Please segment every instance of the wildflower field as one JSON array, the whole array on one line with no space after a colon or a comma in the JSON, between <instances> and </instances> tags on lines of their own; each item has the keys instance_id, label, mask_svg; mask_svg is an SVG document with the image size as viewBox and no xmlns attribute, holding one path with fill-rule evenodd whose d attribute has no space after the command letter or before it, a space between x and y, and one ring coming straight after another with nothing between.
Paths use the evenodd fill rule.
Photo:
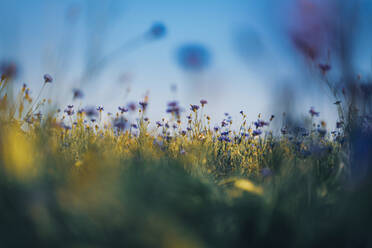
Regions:
<instances>
[{"instance_id":1,"label":"wildflower field","mask_svg":"<svg viewBox=\"0 0 372 248\"><path fill-rule=\"evenodd\" d=\"M77 91L73 95L77 104L69 105L63 110L50 107L48 111L39 112L52 104L52 100L32 98L26 85L17 90L9 76L4 74L1 81L0 140L0 196L1 242L3 247L61 247L311 247L371 247L371 176L369 167L371 159L371 133L363 118L341 119L335 131L328 133L324 123L318 123L319 113L312 108L308 113L310 120L309 126L304 128L283 126L279 135L270 133L270 123L276 117L249 122L241 110L240 129L231 128L232 118L227 114L218 126L211 126L209 116L204 112L208 103L205 99L190 107L185 118L180 117L180 107L176 101L168 102L167 117L157 121L146 118L148 99L117 108L117 113L106 113L103 106L80 107L78 102L82 94ZM43 87L53 87L53 77L47 74L44 78ZM336 102L342 112L341 102Z\"/></svg>"},{"instance_id":2,"label":"wildflower field","mask_svg":"<svg viewBox=\"0 0 372 248\"><path fill-rule=\"evenodd\" d=\"M230 0L203 1L83 0L49 1L45 0L2 0L0 28L0 248L27 247L99 248L108 247L216 248L229 247L361 247L372 247L372 52L371 45L372 2L365 0L254 0L250 1Z\"/></svg>"}]
</instances>

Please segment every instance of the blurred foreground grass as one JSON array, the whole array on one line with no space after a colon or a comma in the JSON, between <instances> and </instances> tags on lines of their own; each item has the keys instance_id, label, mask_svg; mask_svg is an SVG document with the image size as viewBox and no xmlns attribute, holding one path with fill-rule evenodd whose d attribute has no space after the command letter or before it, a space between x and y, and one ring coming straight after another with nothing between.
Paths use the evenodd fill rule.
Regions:
<instances>
[{"instance_id":1,"label":"blurred foreground grass","mask_svg":"<svg viewBox=\"0 0 372 248\"><path fill-rule=\"evenodd\" d=\"M351 140L344 142L344 133L329 135L319 127L310 125L309 129L282 130L282 135L273 135L264 128L270 123L261 120L249 125L243 112L240 130L233 131L230 117L226 117L219 127L211 128L209 117L202 112L206 101L201 101L202 108L192 104L189 117L184 121L179 118L179 108L177 103L169 103L171 118L154 123L146 117L147 98L137 106L120 107L118 113L104 115L103 107L85 109L68 106L64 112L51 110L39 112L51 105L47 99L32 99L26 86L17 92L9 79L3 76L0 87L0 247L242 247L372 247L371 228L372 218L371 181L369 170L365 171L363 180L351 181L354 160L347 159L353 151ZM371 135L366 133L361 150L370 148ZM54 80L47 75L44 79L44 87ZM364 162L370 164L368 155Z\"/></svg>"}]
</instances>

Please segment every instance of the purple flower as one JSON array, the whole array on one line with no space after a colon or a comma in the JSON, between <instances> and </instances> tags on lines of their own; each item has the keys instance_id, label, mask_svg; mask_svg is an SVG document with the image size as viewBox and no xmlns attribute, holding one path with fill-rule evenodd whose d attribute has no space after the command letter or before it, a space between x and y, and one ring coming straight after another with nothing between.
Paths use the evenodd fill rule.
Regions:
<instances>
[{"instance_id":1,"label":"purple flower","mask_svg":"<svg viewBox=\"0 0 372 248\"><path fill-rule=\"evenodd\" d=\"M266 168L261 169L261 173L263 177L268 177L272 175L272 173L271 169L266 167Z\"/></svg>"},{"instance_id":2,"label":"purple flower","mask_svg":"<svg viewBox=\"0 0 372 248\"><path fill-rule=\"evenodd\" d=\"M99 106L95 109L100 112L104 111L104 107L103 106Z\"/></svg>"},{"instance_id":3,"label":"purple flower","mask_svg":"<svg viewBox=\"0 0 372 248\"><path fill-rule=\"evenodd\" d=\"M52 83L53 81L53 79L51 75L50 74L46 74L42 77L44 78L44 82L47 83Z\"/></svg>"},{"instance_id":4,"label":"purple flower","mask_svg":"<svg viewBox=\"0 0 372 248\"><path fill-rule=\"evenodd\" d=\"M18 73L18 69L17 65L13 62L2 62L0 65L0 72L1 80L3 80L9 78L14 78L16 77Z\"/></svg>"},{"instance_id":5,"label":"purple flower","mask_svg":"<svg viewBox=\"0 0 372 248\"><path fill-rule=\"evenodd\" d=\"M137 107L135 103L132 102L128 104L128 108L132 111L135 111Z\"/></svg>"},{"instance_id":6,"label":"purple flower","mask_svg":"<svg viewBox=\"0 0 372 248\"><path fill-rule=\"evenodd\" d=\"M163 126L163 125L160 121L156 121L156 124L158 128Z\"/></svg>"},{"instance_id":7,"label":"purple flower","mask_svg":"<svg viewBox=\"0 0 372 248\"><path fill-rule=\"evenodd\" d=\"M231 142L230 138L227 136L221 136L219 137L218 138L219 141Z\"/></svg>"},{"instance_id":8,"label":"purple flower","mask_svg":"<svg viewBox=\"0 0 372 248\"><path fill-rule=\"evenodd\" d=\"M167 104L169 108L170 107L174 107L178 106L178 102L176 101L172 101Z\"/></svg>"},{"instance_id":9,"label":"purple flower","mask_svg":"<svg viewBox=\"0 0 372 248\"><path fill-rule=\"evenodd\" d=\"M219 127L217 126L215 126L214 129L215 132L218 132L219 131Z\"/></svg>"},{"instance_id":10,"label":"purple flower","mask_svg":"<svg viewBox=\"0 0 372 248\"><path fill-rule=\"evenodd\" d=\"M118 109L121 113L122 114L126 112L128 112L128 108L123 107L119 106Z\"/></svg>"},{"instance_id":11,"label":"purple flower","mask_svg":"<svg viewBox=\"0 0 372 248\"><path fill-rule=\"evenodd\" d=\"M73 100L78 99L80 99L84 97L84 96L83 92L79 89L75 89L77 88L73 89Z\"/></svg>"},{"instance_id":12,"label":"purple flower","mask_svg":"<svg viewBox=\"0 0 372 248\"><path fill-rule=\"evenodd\" d=\"M95 117L98 116L98 113L95 107L89 106L90 107L86 107L85 110L83 110L89 118Z\"/></svg>"},{"instance_id":13,"label":"purple flower","mask_svg":"<svg viewBox=\"0 0 372 248\"><path fill-rule=\"evenodd\" d=\"M190 108L191 111L196 112L200 107L198 105L194 105L190 104L191 107Z\"/></svg>"},{"instance_id":14,"label":"purple flower","mask_svg":"<svg viewBox=\"0 0 372 248\"><path fill-rule=\"evenodd\" d=\"M254 122L254 124L256 127L256 129L260 127L268 126L269 124L269 123L262 120L256 120L258 121Z\"/></svg>"},{"instance_id":15,"label":"purple flower","mask_svg":"<svg viewBox=\"0 0 372 248\"><path fill-rule=\"evenodd\" d=\"M67 113L67 115L71 116L75 113L73 109L72 110L72 106L71 108L69 107L63 111L66 113Z\"/></svg>"},{"instance_id":16,"label":"purple flower","mask_svg":"<svg viewBox=\"0 0 372 248\"><path fill-rule=\"evenodd\" d=\"M145 101L141 101L140 103L139 101L139 104L142 108L144 112L145 111L148 105L149 104Z\"/></svg>"},{"instance_id":17,"label":"purple flower","mask_svg":"<svg viewBox=\"0 0 372 248\"><path fill-rule=\"evenodd\" d=\"M314 108L315 107L311 107L309 111L309 112L312 117L317 116L318 117L319 116L319 112L316 112Z\"/></svg>"},{"instance_id":18,"label":"purple flower","mask_svg":"<svg viewBox=\"0 0 372 248\"><path fill-rule=\"evenodd\" d=\"M241 133L241 136L245 137L243 136L248 137L249 137L249 133L243 133L245 132Z\"/></svg>"},{"instance_id":19,"label":"purple flower","mask_svg":"<svg viewBox=\"0 0 372 248\"><path fill-rule=\"evenodd\" d=\"M137 124L133 124L135 123L131 124L131 127L135 129L139 128L138 127Z\"/></svg>"},{"instance_id":20,"label":"purple flower","mask_svg":"<svg viewBox=\"0 0 372 248\"><path fill-rule=\"evenodd\" d=\"M262 134L262 131L258 129L254 130L253 129L252 135L255 136L253 137L258 136Z\"/></svg>"},{"instance_id":21,"label":"purple flower","mask_svg":"<svg viewBox=\"0 0 372 248\"><path fill-rule=\"evenodd\" d=\"M125 118L121 117L116 119L115 118L113 125L117 130L122 131L126 128L127 124L127 120Z\"/></svg>"},{"instance_id":22,"label":"purple flower","mask_svg":"<svg viewBox=\"0 0 372 248\"><path fill-rule=\"evenodd\" d=\"M206 105L208 103L207 100L202 99L201 101L200 99L200 104L201 104L203 108L205 104Z\"/></svg>"}]
</instances>

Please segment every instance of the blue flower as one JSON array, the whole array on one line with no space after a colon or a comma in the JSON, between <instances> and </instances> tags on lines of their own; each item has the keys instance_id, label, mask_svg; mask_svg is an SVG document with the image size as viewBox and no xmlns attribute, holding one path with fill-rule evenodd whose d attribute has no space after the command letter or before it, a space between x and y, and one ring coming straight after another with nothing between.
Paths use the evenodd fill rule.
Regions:
<instances>
[{"instance_id":1,"label":"blue flower","mask_svg":"<svg viewBox=\"0 0 372 248\"><path fill-rule=\"evenodd\" d=\"M261 169L261 173L263 177L268 177L272 175L272 173L271 169L266 167L266 168Z\"/></svg>"},{"instance_id":2,"label":"blue flower","mask_svg":"<svg viewBox=\"0 0 372 248\"><path fill-rule=\"evenodd\" d=\"M117 130L122 131L126 128L127 124L127 120L125 118L121 117L116 119L115 118L113 125Z\"/></svg>"},{"instance_id":3,"label":"blue flower","mask_svg":"<svg viewBox=\"0 0 372 248\"><path fill-rule=\"evenodd\" d=\"M118 109L121 113L122 115L124 112L128 112L128 108L119 106Z\"/></svg>"},{"instance_id":4,"label":"blue flower","mask_svg":"<svg viewBox=\"0 0 372 248\"><path fill-rule=\"evenodd\" d=\"M197 105L192 105L190 104L191 107L190 108L191 111L196 112L200 107Z\"/></svg>"},{"instance_id":5,"label":"blue flower","mask_svg":"<svg viewBox=\"0 0 372 248\"><path fill-rule=\"evenodd\" d=\"M44 78L44 82L47 83L52 83L53 81L53 79L51 75L49 74L45 74L43 78Z\"/></svg>"},{"instance_id":6,"label":"blue flower","mask_svg":"<svg viewBox=\"0 0 372 248\"><path fill-rule=\"evenodd\" d=\"M79 89L75 89L77 88L73 89L73 100L78 99L80 99L84 97L84 96L83 92Z\"/></svg>"},{"instance_id":7,"label":"blue flower","mask_svg":"<svg viewBox=\"0 0 372 248\"><path fill-rule=\"evenodd\" d=\"M319 116L319 112L316 112L314 108L315 107L311 107L309 111L309 112L312 117L317 116Z\"/></svg>"},{"instance_id":8,"label":"blue flower","mask_svg":"<svg viewBox=\"0 0 372 248\"><path fill-rule=\"evenodd\" d=\"M83 110L89 118L95 117L98 116L98 113L95 107L89 106L91 107L86 107L85 110Z\"/></svg>"},{"instance_id":9,"label":"blue flower","mask_svg":"<svg viewBox=\"0 0 372 248\"><path fill-rule=\"evenodd\" d=\"M166 34L166 27L163 23L159 22L155 22L151 27L148 32L148 37L151 39L158 39L163 38Z\"/></svg>"},{"instance_id":10,"label":"blue flower","mask_svg":"<svg viewBox=\"0 0 372 248\"><path fill-rule=\"evenodd\" d=\"M206 68L210 63L210 54L206 47L202 45L198 44L188 44L179 48L177 53L177 57L179 65L184 69L190 71L200 71Z\"/></svg>"},{"instance_id":11,"label":"blue flower","mask_svg":"<svg viewBox=\"0 0 372 248\"><path fill-rule=\"evenodd\" d=\"M252 135L255 136L253 137L258 136L262 134L262 131L258 129L257 130L253 130Z\"/></svg>"}]
</instances>

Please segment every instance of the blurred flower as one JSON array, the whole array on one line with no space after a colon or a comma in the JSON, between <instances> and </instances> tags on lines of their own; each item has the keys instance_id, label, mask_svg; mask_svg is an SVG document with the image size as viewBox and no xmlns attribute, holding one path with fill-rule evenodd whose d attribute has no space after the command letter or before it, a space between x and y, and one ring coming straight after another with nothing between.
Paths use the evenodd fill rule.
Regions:
<instances>
[{"instance_id":1,"label":"blurred flower","mask_svg":"<svg viewBox=\"0 0 372 248\"><path fill-rule=\"evenodd\" d=\"M135 103L132 102L128 104L128 108L132 111L135 111L137 107Z\"/></svg>"},{"instance_id":2,"label":"blurred flower","mask_svg":"<svg viewBox=\"0 0 372 248\"><path fill-rule=\"evenodd\" d=\"M73 88L73 100L78 99L82 99L84 96L83 92L79 89L75 88L74 90Z\"/></svg>"},{"instance_id":3,"label":"blurred flower","mask_svg":"<svg viewBox=\"0 0 372 248\"><path fill-rule=\"evenodd\" d=\"M118 109L121 113L122 114L126 112L128 112L128 108L123 107L119 106Z\"/></svg>"},{"instance_id":4,"label":"blurred flower","mask_svg":"<svg viewBox=\"0 0 372 248\"><path fill-rule=\"evenodd\" d=\"M87 107L86 106L85 110L83 110L89 118L95 117L98 116L98 113L95 107L91 106Z\"/></svg>"},{"instance_id":5,"label":"blurred flower","mask_svg":"<svg viewBox=\"0 0 372 248\"><path fill-rule=\"evenodd\" d=\"M255 136L253 137L258 136L262 134L262 131L258 129L254 130L253 129L252 135Z\"/></svg>"},{"instance_id":6,"label":"blurred flower","mask_svg":"<svg viewBox=\"0 0 372 248\"><path fill-rule=\"evenodd\" d=\"M266 167L267 168L263 168L261 171L262 176L264 177L268 177L272 175L272 172L270 168Z\"/></svg>"},{"instance_id":7,"label":"blurred flower","mask_svg":"<svg viewBox=\"0 0 372 248\"><path fill-rule=\"evenodd\" d=\"M126 128L127 124L128 121L123 117L121 117L116 119L115 118L113 125L118 131L122 131Z\"/></svg>"},{"instance_id":8,"label":"blurred flower","mask_svg":"<svg viewBox=\"0 0 372 248\"><path fill-rule=\"evenodd\" d=\"M147 105L148 107L148 103L145 101L141 101L140 100L139 105L142 107L143 111L146 111Z\"/></svg>"},{"instance_id":9,"label":"blurred flower","mask_svg":"<svg viewBox=\"0 0 372 248\"><path fill-rule=\"evenodd\" d=\"M50 74L46 74L42 77L44 78L44 82L47 83L52 83L53 81L53 79L51 75Z\"/></svg>"},{"instance_id":10,"label":"blurred flower","mask_svg":"<svg viewBox=\"0 0 372 248\"><path fill-rule=\"evenodd\" d=\"M131 124L131 127L135 129L139 128L138 127L137 124L133 124L135 123Z\"/></svg>"},{"instance_id":11,"label":"blurred flower","mask_svg":"<svg viewBox=\"0 0 372 248\"><path fill-rule=\"evenodd\" d=\"M282 128L281 129L281 133L284 135L288 133L287 129L288 128L284 127Z\"/></svg>"},{"instance_id":12,"label":"blurred flower","mask_svg":"<svg viewBox=\"0 0 372 248\"><path fill-rule=\"evenodd\" d=\"M327 130L324 128L318 128L317 130L320 136L323 137L326 135Z\"/></svg>"},{"instance_id":13,"label":"blurred flower","mask_svg":"<svg viewBox=\"0 0 372 248\"><path fill-rule=\"evenodd\" d=\"M337 10L334 5L337 1L314 1L303 0L297 1L297 5L293 15L294 19L290 21L294 24L290 32L293 44L303 55L313 60L314 60L326 54L332 43L336 38L335 32L336 32L335 24L338 17Z\"/></svg>"},{"instance_id":14,"label":"blurred flower","mask_svg":"<svg viewBox=\"0 0 372 248\"><path fill-rule=\"evenodd\" d=\"M163 126L163 125L160 121L156 121L156 124L158 128Z\"/></svg>"},{"instance_id":15,"label":"blurred flower","mask_svg":"<svg viewBox=\"0 0 372 248\"><path fill-rule=\"evenodd\" d=\"M153 24L148 32L148 37L151 39L158 39L163 38L166 34L166 27L163 23L159 22L157 22Z\"/></svg>"},{"instance_id":16,"label":"blurred flower","mask_svg":"<svg viewBox=\"0 0 372 248\"><path fill-rule=\"evenodd\" d=\"M319 116L319 112L316 112L314 108L315 107L311 107L309 111L309 112L312 117L317 116Z\"/></svg>"},{"instance_id":17,"label":"blurred flower","mask_svg":"<svg viewBox=\"0 0 372 248\"><path fill-rule=\"evenodd\" d=\"M330 69L331 71L331 66L327 64L319 64L318 66L324 76Z\"/></svg>"},{"instance_id":18,"label":"blurred flower","mask_svg":"<svg viewBox=\"0 0 372 248\"><path fill-rule=\"evenodd\" d=\"M11 79L16 77L18 73L18 69L17 65L13 62L2 62L0 65L0 72L1 80L8 79L8 78Z\"/></svg>"},{"instance_id":19,"label":"blurred flower","mask_svg":"<svg viewBox=\"0 0 372 248\"><path fill-rule=\"evenodd\" d=\"M231 142L231 139L227 136L221 135L223 136L221 136L217 139L220 141L228 142Z\"/></svg>"},{"instance_id":20,"label":"blurred flower","mask_svg":"<svg viewBox=\"0 0 372 248\"><path fill-rule=\"evenodd\" d=\"M72 107L70 108L69 106L68 108L63 111L68 115L71 116L75 113Z\"/></svg>"},{"instance_id":21,"label":"blurred flower","mask_svg":"<svg viewBox=\"0 0 372 248\"><path fill-rule=\"evenodd\" d=\"M210 61L210 54L206 47L202 45L198 44L188 44L179 48L177 53L177 57L179 65L184 69L188 71L200 71L204 69L209 65Z\"/></svg>"},{"instance_id":22,"label":"blurred flower","mask_svg":"<svg viewBox=\"0 0 372 248\"><path fill-rule=\"evenodd\" d=\"M258 121L254 122L254 124L256 127L256 129L260 127L268 126L269 124L269 123L262 120L256 120Z\"/></svg>"},{"instance_id":23,"label":"blurred flower","mask_svg":"<svg viewBox=\"0 0 372 248\"><path fill-rule=\"evenodd\" d=\"M169 108L170 107L174 107L178 106L178 102L176 101L172 101L167 104Z\"/></svg>"},{"instance_id":24,"label":"blurred flower","mask_svg":"<svg viewBox=\"0 0 372 248\"><path fill-rule=\"evenodd\" d=\"M201 105L203 108L205 104L206 105L208 103L207 100L201 99L203 100L200 100Z\"/></svg>"}]
</instances>

